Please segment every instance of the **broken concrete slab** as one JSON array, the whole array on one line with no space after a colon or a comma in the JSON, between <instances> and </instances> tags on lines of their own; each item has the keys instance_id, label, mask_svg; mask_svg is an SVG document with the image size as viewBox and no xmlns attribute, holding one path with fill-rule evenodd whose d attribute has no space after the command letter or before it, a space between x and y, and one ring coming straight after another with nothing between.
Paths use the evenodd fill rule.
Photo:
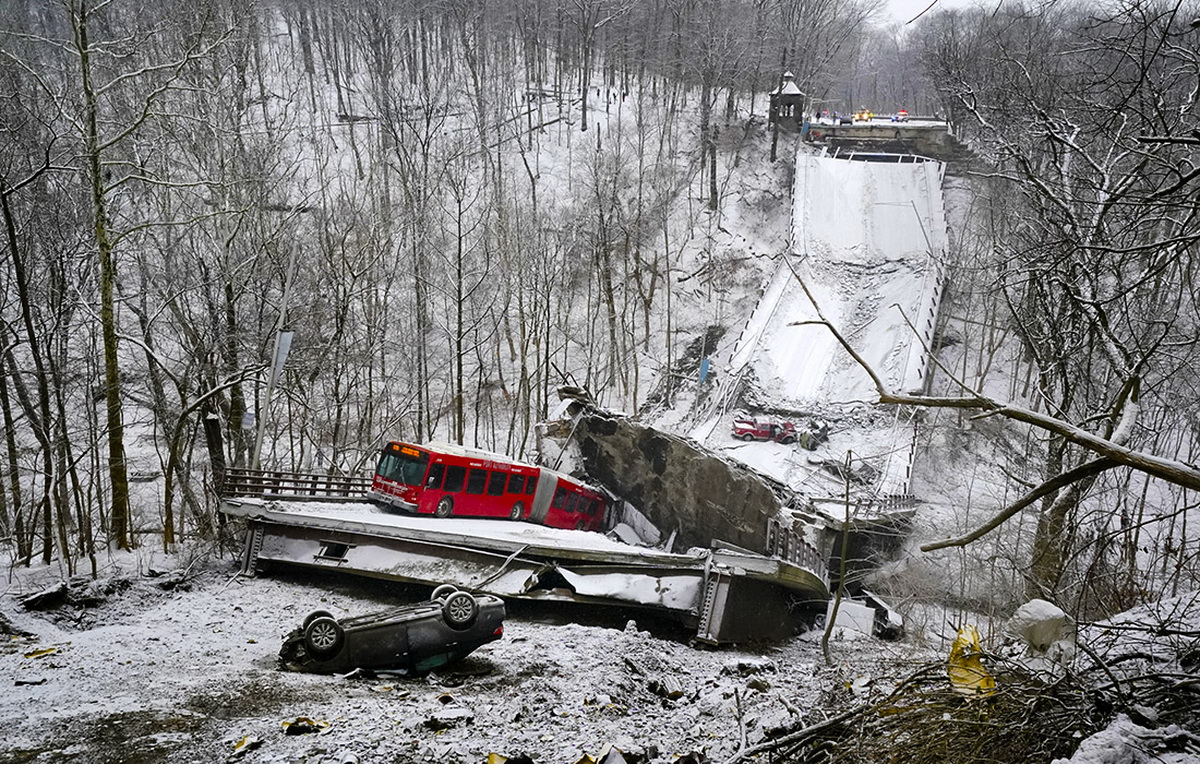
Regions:
<instances>
[{"instance_id":1,"label":"broken concrete slab","mask_svg":"<svg viewBox=\"0 0 1200 764\"><path fill-rule=\"evenodd\" d=\"M242 572L249 573L278 566L301 566L414 583L448 584L505 597L644 607L668 614L697 629L697 639L711 644L787 638L804 625L796 601L824 601L829 595L823 572L775 557L721 549L694 549L685 554L625 545L599 534L551 528L530 523L391 515L374 511L369 505L315 501L283 503L258 499L226 499L220 511L247 524Z\"/></svg>"}]
</instances>

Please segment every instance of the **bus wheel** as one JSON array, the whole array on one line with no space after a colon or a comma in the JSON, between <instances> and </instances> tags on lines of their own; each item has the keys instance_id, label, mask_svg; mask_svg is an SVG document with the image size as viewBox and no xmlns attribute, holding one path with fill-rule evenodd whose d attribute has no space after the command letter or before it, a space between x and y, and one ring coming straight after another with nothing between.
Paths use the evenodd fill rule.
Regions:
<instances>
[{"instance_id":1,"label":"bus wheel","mask_svg":"<svg viewBox=\"0 0 1200 764\"><path fill-rule=\"evenodd\" d=\"M514 503L514 504L510 512L509 518L512 520L521 520L524 515L524 508L522 502L518 501Z\"/></svg>"},{"instance_id":2,"label":"bus wheel","mask_svg":"<svg viewBox=\"0 0 1200 764\"><path fill-rule=\"evenodd\" d=\"M449 517L453 511L453 499L448 496L444 496L439 501L434 513L435 516L441 518Z\"/></svg>"}]
</instances>

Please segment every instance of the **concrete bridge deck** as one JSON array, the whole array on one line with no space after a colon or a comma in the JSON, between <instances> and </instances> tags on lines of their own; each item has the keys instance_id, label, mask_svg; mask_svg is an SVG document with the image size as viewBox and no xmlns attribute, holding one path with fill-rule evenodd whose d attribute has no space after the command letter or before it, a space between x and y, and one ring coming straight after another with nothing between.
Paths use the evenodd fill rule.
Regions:
<instances>
[{"instance_id":1,"label":"concrete bridge deck","mask_svg":"<svg viewBox=\"0 0 1200 764\"><path fill-rule=\"evenodd\" d=\"M680 554L624 544L599 533L559 529L500 519L438 518L384 513L368 503L348 501L279 501L263 498L226 498L220 509L226 516L247 522L242 572L249 574L278 567L324 568L369 577L435 586L444 583L510 598L623 606L656 611L697 629L696 639L714 644L791 636L796 627L796 603L823 603L829 595L824 562L814 552L807 565L730 548L698 549Z\"/></svg>"}]
</instances>

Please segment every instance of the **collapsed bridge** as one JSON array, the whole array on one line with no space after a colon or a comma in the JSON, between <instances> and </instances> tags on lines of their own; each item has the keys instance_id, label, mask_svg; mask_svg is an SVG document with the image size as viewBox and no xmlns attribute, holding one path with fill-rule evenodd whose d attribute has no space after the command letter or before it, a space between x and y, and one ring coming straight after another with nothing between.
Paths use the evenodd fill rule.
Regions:
<instances>
[{"instance_id":1,"label":"collapsed bridge","mask_svg":"<svg viewBox=\"0 0 1200 764\"><path fill-rule=\"evenodd\" d=\"M343 481L326 486L309 474L232 472L227 484L242 495L226 495L220 509L227 517L246 524L241 570L246 574L282 569L321 569L380 579L434 586L443 583L508 598L623 607L667 616L696 629L696 640L713 644L788 637L796 631L803 606L823 603L829 596L826 559L803 539L777 532L773 541L789 558L761 554L719 542L680 553L634 545L598 533L545 527L533 523L496 519L441 518L387 513L365 500L365 481Z\"/></svg>"}]
</instances>

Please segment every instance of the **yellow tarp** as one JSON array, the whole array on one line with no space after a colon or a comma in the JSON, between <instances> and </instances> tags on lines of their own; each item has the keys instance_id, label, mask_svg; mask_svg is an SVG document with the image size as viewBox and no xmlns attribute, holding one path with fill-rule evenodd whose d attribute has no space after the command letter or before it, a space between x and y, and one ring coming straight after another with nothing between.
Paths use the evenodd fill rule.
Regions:
<instances>
[{"instance_id":1,"label":"yellow tarp","mask_svg":"<svg viewBox=\"0 0 1200 764\"><path fill-rule=\"evenodd\" d=\"M996 686L995 678L983 665L981 660L982 650L979 633L972 625L966 625L960 629L951 647L948 663L948 675L954 690L969 695L989 695L995 692Z\"/></svg>"}]
</instances>

